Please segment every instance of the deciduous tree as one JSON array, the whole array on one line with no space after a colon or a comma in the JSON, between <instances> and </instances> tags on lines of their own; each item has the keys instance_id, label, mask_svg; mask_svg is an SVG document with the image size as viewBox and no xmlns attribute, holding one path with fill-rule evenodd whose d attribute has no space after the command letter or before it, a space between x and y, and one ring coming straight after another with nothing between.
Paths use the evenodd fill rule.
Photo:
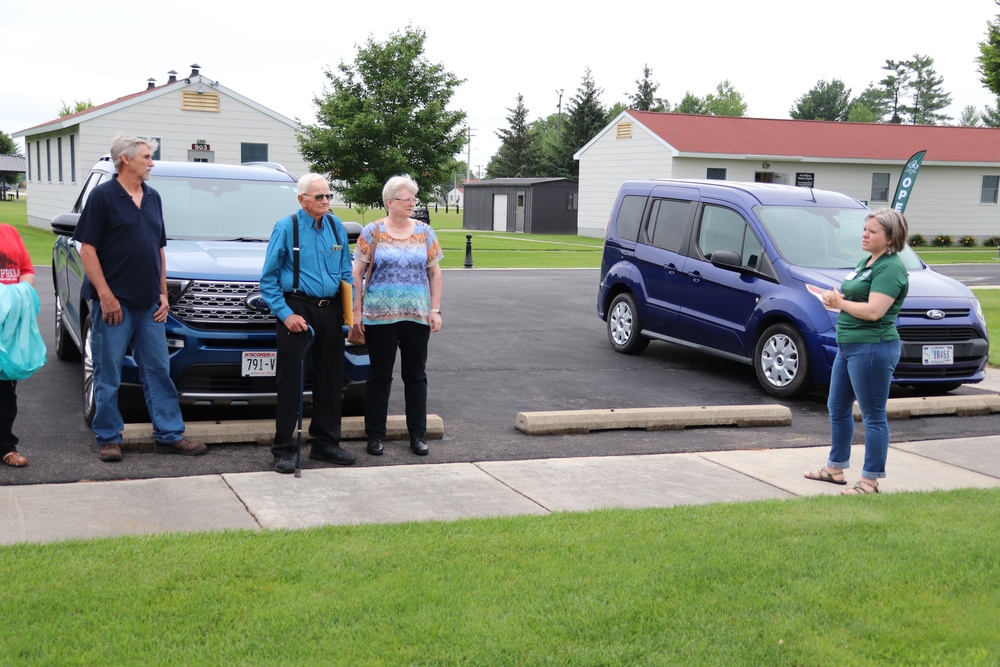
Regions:
<instances>
[{"instance_id":1,"label":"deciduous tree","mask_svg":"<svg viewBox=\"0 0 1000 667\"><path fill-rule=\"evenodd\" d=\"M981 81L987 89L995 95L1000 96L1000 15L987 24L987 30L986 39L979 43L980 56L977 58L978 70L982 76ZM1000 1L995 3L1000 6Z\"/></svg>"},{"instance_id":2,"label":"deciduous tree","mask_svg":"<svg viewBox=\"0 0 1000 667\"><path fill-rule=\"evenodd\" d=\"M463 82L439 64L430 62L424 55L426 32L411 26L390 36L384 44L371 38L359 48L354 63L340 63L335 70L324 71L331 89L315 99L317 124L305 126L299 140L301 153L317 172L330 174L346 184L335 186L347 201L381 207L381 191L385 181L393 175L408 173L429 193L436 185L450 180L453 160L466 142L462 127L466 112L447 109L458 86Z\"/></svg>"},{"instance_id":3,"label":"deciduous tree","mask_svg":"<svg viewBox=\"0 0 1000 667\"><path fill-rule=\"evenodd\" d=\"M715 93L708 94L705 99L705 107L708 115L719 116L742 117L746 115L747 107L742 94L733 87L729 80L725 80L717 85Z\"/></svg>"},{"instance_id":4,"label":"deciduous tree","mask_svg":"<svg viewBox=\"0 0 1000 667\"><path fill-rule=\"evenodd\" d=\"M14 139L4 132L0 130L0 154L5 155L21 155L19 148ZM0 172L0 183L4 183L12 185L20 182L20 174L6 172Z\"/></svg>"}]
</instances>

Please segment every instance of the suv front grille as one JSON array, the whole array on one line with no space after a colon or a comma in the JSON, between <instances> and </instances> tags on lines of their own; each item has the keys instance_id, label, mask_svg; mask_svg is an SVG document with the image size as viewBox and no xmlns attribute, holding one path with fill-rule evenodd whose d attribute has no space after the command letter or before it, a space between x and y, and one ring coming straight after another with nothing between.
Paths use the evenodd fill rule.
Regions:
<instances>
[{"instance_id":1,"label":"suv front grille","mask_svg":"<svg viewBox=\"0 0 1000 667\"><path fill-rule=\"evenodd\" d=\"M981 338L981 334L973 327L969 326L900 326L898 330L900 337L904 342L917 343L936 343L943 344L963 342Z\"/></svg>"},{"instance_id":2,"label":"suv front grille","mask_svg":"<svg viewBox=\"0 0 1000 667\"><path fill-rule=\"evenodd\" d=\"M259 312L249 309L245 302L246 296L259 291L259 282L234 282L192 281L189 287L171 308L172 314L189 326L199 329L229 330L234 328L267 330L275 328L275 319L270 312Z\"/></svg>"}]
</instances>

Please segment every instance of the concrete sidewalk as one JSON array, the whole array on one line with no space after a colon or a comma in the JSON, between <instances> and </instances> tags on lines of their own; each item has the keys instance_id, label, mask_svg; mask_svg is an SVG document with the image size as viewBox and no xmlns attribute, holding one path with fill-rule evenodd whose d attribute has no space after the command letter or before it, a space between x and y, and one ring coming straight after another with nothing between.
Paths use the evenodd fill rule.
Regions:
<instances>
[{"instance_id":1,"label":"concrete sidewalk","mask_svg":"<svg viewBox=\"0 0 1000 667\"><path fill-rule=\"evenodd\" d=\"M824 464L828 447L536 460L305 470L300 478L268 472L57 485L0 486L0 545L126 535L242 529L290 529L339 524L384 523L552 513L607 508L665 507L840 493L845 487L806 480L801 473ZM883 493L1000 486L1000 436L892 444L889 455L889 477L880 483ZM857 445L851 455L856 466L846 474L850 484L858 479L864 448Z\"/></svg>"}]
</instances>

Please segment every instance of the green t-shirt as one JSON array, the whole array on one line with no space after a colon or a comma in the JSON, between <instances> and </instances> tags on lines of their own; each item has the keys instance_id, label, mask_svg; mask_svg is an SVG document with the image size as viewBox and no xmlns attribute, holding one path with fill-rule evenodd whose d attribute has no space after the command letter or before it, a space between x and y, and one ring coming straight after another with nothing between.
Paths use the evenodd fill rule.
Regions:
<instances>
[{"instance_id":1,"label":"green t-shirt","mask_svg":"<svg viewBox=\"0 0 1000 667\"><path fill-rule=\"evenodd\" d=\"M897 254L882 254L871 266L866 268L868 258L864 259L858 265L845 279L841 285L840 290L846 300L854 302L867 302L872 291L895 298L894 302L880 319L876 321L862 320L842 311L838 315L836 337L838 343L873 343L899 339L899 335L894 324L908 291L908 274L904 264Z\"/></svg>"}]
</instances>

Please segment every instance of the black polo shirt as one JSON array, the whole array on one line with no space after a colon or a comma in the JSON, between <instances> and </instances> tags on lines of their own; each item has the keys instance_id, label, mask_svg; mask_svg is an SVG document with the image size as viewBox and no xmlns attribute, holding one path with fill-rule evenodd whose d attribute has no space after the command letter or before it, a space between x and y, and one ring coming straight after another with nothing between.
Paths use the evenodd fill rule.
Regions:
<instances>
[{"instance_id":1,"label":"black polo shirt","mask_svg":"<svg viewBox=\"0 0 1000 667\"><path fill-rule=\"evenodd\" d=\"M91 194L78 223L73 239L94 246L106 280L113 294L127 308L146 309L158 303L161 287L161 263L160 250L166 243L160 194L142 182L143 194L141 208L137 207L131 197L119 183L116 175L114 179L95 188ZM85 279L82 291L83 298L99 299L89 280Z\"/></svg>"}]
</instances>

